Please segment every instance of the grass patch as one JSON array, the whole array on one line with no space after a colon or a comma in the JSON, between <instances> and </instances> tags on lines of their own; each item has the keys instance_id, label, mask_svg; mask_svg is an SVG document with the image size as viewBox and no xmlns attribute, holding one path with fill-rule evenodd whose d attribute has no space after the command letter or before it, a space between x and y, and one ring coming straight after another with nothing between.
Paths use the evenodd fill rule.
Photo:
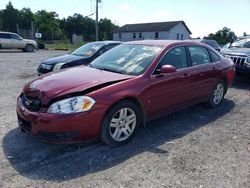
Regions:
<instances>
[{"instance_id":1,"label":"grass patch","mask_svg":"<svg viewBox=\"0 0 250 188\"><path fill-rule=\"evenodd\" d=\"M66 42L58 42L51 44L47 43L45 44L45 48L49 49L50 50L65 50L72 51L81 46L85 44L86 44L86 42L82 42L78 44L73 44Z\"/></svg>"}]
</instances>

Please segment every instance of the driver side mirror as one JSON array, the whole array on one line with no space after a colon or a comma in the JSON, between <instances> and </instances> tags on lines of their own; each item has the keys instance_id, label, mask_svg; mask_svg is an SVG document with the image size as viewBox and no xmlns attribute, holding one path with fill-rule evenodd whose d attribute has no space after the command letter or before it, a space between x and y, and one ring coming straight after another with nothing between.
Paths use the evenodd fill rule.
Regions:
<instances>
[{"instance_id":1,"label":"driver side mirror","mask_svg":"<svg viewBox=\"0 0 250 188\"><path fill-rule=\"evenodd\" d=\"M163 65L160 69L159 73L162 74L166 74L173 73L177 71L175 67L171 65Z\"/></svg>"}]
</instances>

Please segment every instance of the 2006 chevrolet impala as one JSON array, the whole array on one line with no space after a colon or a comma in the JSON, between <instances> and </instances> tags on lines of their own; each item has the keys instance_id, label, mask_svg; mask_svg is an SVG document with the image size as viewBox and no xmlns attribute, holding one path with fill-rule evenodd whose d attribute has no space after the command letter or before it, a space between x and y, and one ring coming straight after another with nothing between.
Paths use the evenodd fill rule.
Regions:
<instances>
[{"instance_id":1,"label":"2006 chevrolet impala","mask_svg":"<svg viewBox=\"0 0 250 188\"><path fill-rule=\"evenodd\" d=\"M45 140L53 142L74 142L91 139L95 139L99 137L102 141L111 146L117 146L129 142L134 136L140 124L144 124L148 121L173 111L202 102L207 102L212 108L220 105L228 88L232 83L235 73L233 64L231 60L220 55L215 50L204 44L188 41L160 41L147 40L141 41L128 42L118 46L104 54L95 60L88 66L81 66L42 76L27 84L18 98L17 107L18 122L21 129Z\"/></svg>"}]
</instances>

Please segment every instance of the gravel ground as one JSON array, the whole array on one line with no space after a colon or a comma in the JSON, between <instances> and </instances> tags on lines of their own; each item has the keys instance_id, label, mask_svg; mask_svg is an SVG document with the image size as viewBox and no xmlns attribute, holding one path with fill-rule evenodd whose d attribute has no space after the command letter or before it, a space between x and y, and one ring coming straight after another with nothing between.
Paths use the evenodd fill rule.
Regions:
<instances>
[{"instance_id":1,"label":"gravel ground","mask_svg":"<svg viewBox=\"0 0 250 188\"><path fill-rule=\"evenodd\" d=\"M228 188L232 187L241 188L250 188L250 147L248 151L250 140L250 80L245 78L236 78L234 85L229 90L222 105L216 109L210 109L201 104L172 114L149 123L146 127L140 129L135 139L128 145L117 148L111 148L99 142L86 144L64 145L55 145L44 143L31 136L21 132L17 127L15 107L17 97L25 84L36 77L36 68L42 59L65 53L60 51L40 51L33 53L25 53L17 51L0 51L0 138L1 142L0 159L0 187L148 187L191 187L204 188L209 187Z\"/></svg>"}]
</instances>

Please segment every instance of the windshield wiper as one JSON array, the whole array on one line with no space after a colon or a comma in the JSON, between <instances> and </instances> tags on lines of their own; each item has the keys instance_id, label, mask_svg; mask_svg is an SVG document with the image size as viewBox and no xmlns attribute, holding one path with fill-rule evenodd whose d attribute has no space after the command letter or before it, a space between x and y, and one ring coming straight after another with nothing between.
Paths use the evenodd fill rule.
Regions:
<instances>
[{"instance_id":1,"label":"windshield wiper","mask_svg":"<svg viewBox=\"0 0 250 188\"><path fill-rule=\"evenodd\" d=\"M242 46L237 45L235 46L230 46L230 48L242 48Z\"/></svg>"}]
</instances>

